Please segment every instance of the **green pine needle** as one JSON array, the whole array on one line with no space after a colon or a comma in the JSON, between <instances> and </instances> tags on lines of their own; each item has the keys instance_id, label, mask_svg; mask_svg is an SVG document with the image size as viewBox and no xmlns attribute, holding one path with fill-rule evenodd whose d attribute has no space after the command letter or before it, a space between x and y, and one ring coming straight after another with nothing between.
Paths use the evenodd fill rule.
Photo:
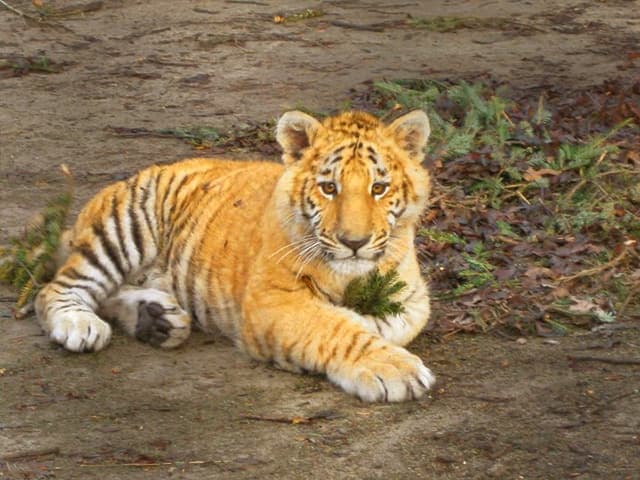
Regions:
<instances>
[{"instance_id":1,"label":"green pine needle","mask_svg":"<svg viewBox=\"0 0 640 480\"><path fill-rule=\"evenodd\" d=\"M344 294L344 306L353 310L363 315L370 315L380 318L384 318L390 315L400 314L404 312L404 306L399 302L393 301L389 298L398 293L407 286L406 282L399 279L399 273L395 270L391 270L383 275L376 269L365 276L356 278L348 284Z\"/></svg>"},{"instance_id":2,"label":"green pine needle","mask_svg":"<svg viewBox=\"0 0 640 480\"><path fill-rule=\"evenodd\" d=\"M54 256L58 248L72 199L72 185L69 189L49 202L34 225L27 227L23 235L12 239L10 247L0 248L0 282L12 286L19 294L16 306L20 308L32 301L44 283L51 279L55 268Z\"/></svg>"}]
</instances>

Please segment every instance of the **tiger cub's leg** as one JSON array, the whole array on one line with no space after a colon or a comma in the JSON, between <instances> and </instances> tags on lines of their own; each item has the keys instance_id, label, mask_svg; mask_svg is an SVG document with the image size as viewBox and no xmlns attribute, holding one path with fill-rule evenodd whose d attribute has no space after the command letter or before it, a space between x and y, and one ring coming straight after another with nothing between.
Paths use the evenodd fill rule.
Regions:
<instances>
[{"instance_id":1,"label":"tiger cub's leg","mask_svg":"<svg viewBox=\"0 0 640 480\"><path fill-rule=\"evenodd\" d=\"M151 288L124 286L101 305L100 314L106 318L116 321L127 333L141 341L156 346L167 348L177 347L187 339L191 331L191 320L189 316L180 306L174 296L162 290Z\"/></svg>"},{"instance_id":2,"label":"tiger cub's leg","mask_svg":"<svg viewBox=\"0 0 640 480\"><path fill-rule=\"evenodd\" d=\"M39 323L52 339L69 350L78 352L100 350L107 345L111 336L111 326L96 314L101 304L133 276L156 260L159 249L159 222L155 213L155 201L158 181L154 167L141 172L127 181L114 184L101 191L83 208L69 237L68 255L49 284L45 285L36 298L35 305Z\"/></svg>"}]
</instances>

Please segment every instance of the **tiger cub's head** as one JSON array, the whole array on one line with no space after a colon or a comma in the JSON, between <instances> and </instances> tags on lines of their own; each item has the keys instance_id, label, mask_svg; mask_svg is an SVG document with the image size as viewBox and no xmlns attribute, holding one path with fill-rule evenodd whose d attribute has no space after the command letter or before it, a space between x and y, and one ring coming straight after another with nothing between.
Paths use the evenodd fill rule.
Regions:
<instances>
[{"instance_id":1,"label":"tiger cub's head","mask_svg":"<svg viewBox=\"0 0 640 480\"><path fill-rule=\"evenodd\" d=\"M371 115L361 112L348 112L320 121L298 110L284 113L278 122L276 137L284 152L283 160L287 168L277 187L276 200L280 221L303 263L316 259L327 262L333 270L340 273L360 275L372 269L385 253L394 256L394 242L413 241L406 237L417 221L426 203L430 186L429 175L421 165L424 155L423 151L430 133L428 117L423 111L413 111L387 125Z\"/></svg>"}]
</instances>

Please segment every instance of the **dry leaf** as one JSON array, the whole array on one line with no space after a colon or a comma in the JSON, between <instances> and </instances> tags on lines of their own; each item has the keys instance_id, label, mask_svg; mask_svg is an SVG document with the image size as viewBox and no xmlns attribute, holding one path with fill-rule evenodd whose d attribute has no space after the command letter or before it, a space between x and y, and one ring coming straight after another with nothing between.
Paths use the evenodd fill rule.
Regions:
<instances>
[{"instance_id":1,"label":"dry leaf","mask_svg":"<svg viewBox=\"0 0 640 480\"><path fill-rule=\"evenodd\" d=\"M523 174L524 179L529 182L537 180L541 178L546 175L556 176L563 172L548 168L543 168L538 170L534 170L531 166Z\"/></svg>"}]
</instances>

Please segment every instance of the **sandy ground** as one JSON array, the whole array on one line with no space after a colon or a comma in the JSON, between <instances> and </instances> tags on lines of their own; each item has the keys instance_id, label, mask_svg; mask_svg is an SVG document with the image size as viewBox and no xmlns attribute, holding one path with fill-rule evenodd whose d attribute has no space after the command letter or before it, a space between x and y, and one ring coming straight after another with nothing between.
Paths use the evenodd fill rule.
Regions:
<instances>
[{"instance_id":1,"label":"sandy ground","mask_svg":"<svg viewBox=\"0 0 640 480\"><path fill-rule=\"evenodd\" d=\"M4 288L0 292L0 478L32 479L249 478L636 479L640 478L640 366L611 362L637 357L640 346L638 322L620 323L601 330L555 339L530 338L523 342L497 336L420 337L411 347L435 372L439 381L432 395L423 401L396 405L367 405L342 393L319 377L291 375L239 355L225 338L195 335L178 351L158 351L117 333L110 348L98 354L73 355L49 343L32 319L13 321L11 307L16 295ZM403 78L471 78L489 74L523 90L559 84L585 86L619 75L639 75L627 56L637 52L640 35L640 1L596 2L432 1L183 1L114 1L97 2L94 9L37 24L0 7L0 60L41 55L63 64L59 74L0 75L0 244L8 239L64 185L56 165L67 162L78 179L78 205L102 186L157 161L168 161L194 155L192 147L175 139L116 137L111 127L155 129L191 125L235 127L275 117L286 109L298 107L325 110L341 107L366 81ZM438 34L407 25L408 14L416 18L437 15L471 16L487 19L475 27ZM274 24L273 16L301 10L302 6L324 10L325 17L287 24ZM33 16L31 2L15 0L10 4ZM72 2L50 2L59 9Z\"/></svg>"}]
</instances>

